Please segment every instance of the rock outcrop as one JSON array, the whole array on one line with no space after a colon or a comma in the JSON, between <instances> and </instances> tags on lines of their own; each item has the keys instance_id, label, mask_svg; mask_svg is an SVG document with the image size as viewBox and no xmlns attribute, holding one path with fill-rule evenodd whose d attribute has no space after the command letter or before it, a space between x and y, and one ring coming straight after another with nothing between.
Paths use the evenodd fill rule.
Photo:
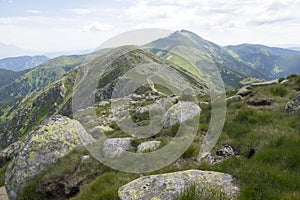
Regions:
<instances>
[{"instance_id":1,"label":"rock outcrop","mask_svg":"<svg viewBox=\"0 0 300 200\"><path fill-rule=\"evenodd\" d=\"M53 116L44 121L37 129L30 133L20 145L20 148L16 156L9 165L5 175L6 188L10 199L16 199L18 194L26 184L36 176L41 171L48 168L58 160L58 158L62 157L69 153L75 147L81 143L78 137L78 131L85 131L84 129L78 121L74 120L59 115L57 116Z\"/></svg>"},{"instance_id":2,"label":"rock outcrop","mask_svg":"<svg viewBox=\"0 0 300 200\"><path fill-rule=\"evenodd\" d=\"M292 114L300 112L300 95L298 95L298 96L294 98L286 104L285 109L287 113L291 113Z\"/></svg>"},{"instance_id":3,"label":"rock outcrop","mask_svg":"<svg viewBox=\"0 0 300 200\"><path fill-rule=\"evenodd\" d=\"M148 200L158 199L161 200L170 200L174 199L183 192L185 188L190 186L194 184L202 188L204 193L206 190L213 189L218 190L224 192L226 196L233 199L237 197L239 193L239 189L231 175L217 172L208 171L192 170L187 170L189 171L184 171L165 174L161 174L148 176L139 178L119 188L118 193L121 200L141 200L139 199Z\"/></svg>"}]
</instances>

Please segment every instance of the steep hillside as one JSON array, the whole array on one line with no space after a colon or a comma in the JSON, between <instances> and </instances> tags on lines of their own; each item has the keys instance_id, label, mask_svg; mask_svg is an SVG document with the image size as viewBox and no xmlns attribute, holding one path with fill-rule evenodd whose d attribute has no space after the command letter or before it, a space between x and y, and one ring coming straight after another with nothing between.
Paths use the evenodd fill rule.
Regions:
<instances>
[{"instance_id":1,"label":"steep hillside","mask_svg":"<svg viewBox=\"0 0 300 200\"><path fill-rule=\"evenodd\" d=\"M237 55L239 59L245 62L254 69L260 71L263 75L269 79L273 79L287 76L293 73L300 74L300 51L291 50L279 48L269 47L261 45L243 44L242 45L230 46L225 47L230 50Z\"/></svg>"},{"instance_id":2,"label":"steep hillside","mask_svg":"<svg viewBox=\"0 0 300 200\"><path fill-rule=\"evenodd\" d=\"M194 65L198 69L199 69L204 79L209 78L209 69L211 65L216 65L219 70L227 88L235 88L239 85L239 81L248 76L253 76L263 78L265 78L259 71L251 68L245 63L240 60L236 58L236 56L226 49L218 45L206 40L191 32L185 30L177 31L169 36L168 37L159 39L144 46L147 48L150 48L152 52L163 57L168 59L178 64L183 67L187 70L194 74L190 65ZM184 56L181 59L178 55Z\"/></svg>"},{"instance_id":3,"label":"steep hillside","mask_svg":"<svg viewBox=\"0 0 300 200\"><path fill-rule=\"evenodd\" d=\"M1 87L10 83L26 73L27 72L30 70L20 71L22 72L16 72L9 70L4 69L0 69L0 87Z\"/></svg>"},{"instance_id":4,"label":"steep hillside","mask_svg":"<svg viewBox=\"0 0 300 200\"><path fill-rule=\"evenodd\" d=\"M51 59L45 56L21 56L19 57L15 57L5 58L0 60L0 68L15 71L21 71L23 70L35 68L37 66Z\"/></svg>"},{"instance_id":5,"label":"steep hillside","mask_svg":"<svg viewBox=\"0 0 300 200\"><path fill-rule=\"evenodd\" d=\"M39 91L46 87L48 85L62 78L64 74L80 64L85 60L85 56L63 56L48 61L25 74L4 87L0 87L0 101L5 101L30 95Z\"/></svg>"},{"instance_id":6,"label":"steep hillside","mask_svg":"<svg viewBox=\"0 0 300 200\"><path fill-rule=\"evenodd\" d=\"M171 174L160 175L165 173L176 172L181 173L182 170L194 169L209 170L210 175L217 172L230 174L235 178L235 182L239 187L239 200L258 199L299 199L300 195L298 190L300 186L300 181L299 173L300 169L299 150L300 139L299 112L292 114L286 112L286 103L300 95L300 76L292 75L286 79L270 85L248 86L249 94L243 97L236 98L237 91L228 91L227 107L228 111L225 126L218 142L211 153L200 163L196 161L201 144L201 138L207 130L210 119L210 105L202 104L202 109L197 136L192 144L178 160L166 167L151 173L135 174L122 172L109 168L92 157L86 149L78 147L68 155L58 160L56 164L43 171L26 185L19 195L19 199L69 199L80 200L87 199L91 200L106 199L135 199L133 195L147 195L151 196L162 194L170 190L175 190L172 186L174 180ZM218 183L223 186L221 180L216 180L211 175L209 178L184 189L177 199L228 199L221 190L215 190L210 187L209 193L203 193L207 188L199 186L207 182ZM154 137L155 141L161 139L166 142L178 131L174 128L165 131L163 137ZM119 137L123 134L115 125L113 129L106 133L110 136ZM145 141L139 139L132 141L132 145L128 151L133 151ZM149 175L168 176L160 178L156 176L156 182L149 183ZM185 183L187 175L183 177L178 176L174 179L181 184ZM102 114L107 112L107 106L101 105L98 111ZM129 183L133 185L125 194L124 185ZM158 183L166 183L169 187L163 187ZM209 98L202 95L201 100L206 100ZM148 119L144 116L143 122ZM48 128L42 126L38 129ZM134 185L140 186L135 189ZM298 101L298 112L300 106ZM155 191L153 189L157 185Z\"/></svg>"},{"instance_id":7,"label":"steep hillside","mask_svg":"<svg viewBox=\"0 0 300 200\"><path fill-rule=\"evenodd\" d=\"M20 103L17 110L15 108L13 112L6 112L6 119L9 119L5 125L2 134L2 146L6 146L18 140L21 136L25 135L35 128L45 118L53 114L62 114L68 116L72 116L71 103L73 94L73 86L78 74L82 75L86 72L89 73L87 81L98 83L97 91L95 95L96 101L110 99L112 94L112 90L119 79L121 77L129 70L143 64L149 65L154 64L168 68L179 74L188 82L192 85L199 94L207 93L208 89L205 83L198 80L191 74L172 63L169 62L139 48L132 46L128 46L112 50L95 58L90 62L82 65L64 75L62 79L48 86L36 94L23 99ZM157 86L156 90L168 93L168 90L161 88L157 85L151 86L146 84L144 88L142 88L140 92L152 91ZM44 68L37 68L34 70L48 69L44 64ZM173 87L177 87L178 83L173 82ZM53 69L53 65L49 65L49 69ZM59 65L57 68L63 70ZM62 77L64 71L60 72Z\"/></svg>"}]
</instances>

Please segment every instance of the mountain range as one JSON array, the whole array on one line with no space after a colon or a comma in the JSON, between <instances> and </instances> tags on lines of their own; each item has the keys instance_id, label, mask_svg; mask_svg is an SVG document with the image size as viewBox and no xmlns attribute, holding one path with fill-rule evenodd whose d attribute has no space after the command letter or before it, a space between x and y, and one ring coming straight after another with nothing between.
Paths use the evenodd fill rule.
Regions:
<instances>
[{"instance_id":1,"label":"mountain range","mask_svg":"<svg viewBox=\"0 0 300 200\"><path fill-rule=\"evenodd\" d=\"M37 66L51 59L45 56L21 56L19 57L12 57L8 58L0 59L0 68L15 71L21 71L23 70L35 68Z\"/></svg>"},{"instance_id":2,"label":"mountain range","mask_svg":"<svg viewBox=\"0 0 300 200\"><path fill-rule=\"evenodd\" d=\"M256 45L246 44L223 47L186 30L181 30L142 46L129 45L110 49L103 49L89 54L62 56L47 60L35 67L19 71L0 69L0 151L0 186L4 186L4 178L8 195L12 199L112 199L117 199L117 188L121 199L130 199L133 193L148 192L148 185L124 192L121 186L143 174L136 175L116 171L98 162L80 145L83 134L90 134L87 141L92 142L100 138L99 133L104 133L109 137L102 146L97 146L96 153L116 157L124 151L138 153L143 145L146 153L173 143L178 150L176 142L191 138L177 133L182 128L180 124L185 121L189 123L198 116L196 135L190 146L179 157L174 163L153 173L163 173L198 168L232 174L237 181L227 174L222 175L226 180L239 185L234 190L234 198L241 190L241 199L271 199L283 194L287 197L300 197L298 192L300 161L296 160L299 150L299 107L300 75L300 52L292 50ZM216 99L222 98L220 88L212 88L211 84L219 75L222 76L228 97L224 103L228 110L222 135L214 150L207 155L205 163L198 163L198 153L206 141L210 129L213 105L211 91L217 91ZM163 118L155 121L162 125L161 132L149 137L134 137L135 133L127 132L120 128L117 122L128 122L128 116L134 123L130 127L138 128L151 124L153 115L163 109ZM159 195L175 187L159 187ZM14 64L15 69L26 68L26 64L22 65ZM208 180L215 177L216 172L209 172ZM115 107L111 105L120 100L127 100ZM212 190L211 194L222 195L222 191ZM218 184L225 180L209 181ZM189 125L184 131L191 133ZM135 164L133 159L128 168ZM225 113L217 112L218 117ZM183 113L182 106L188 111ZM272 180L276 186L269 184ZM215 195L208 199L216 199ZM225 187L229 184L220 184ZM144 133L139 130L138 134Z\"/></svg>"}]
</instances>

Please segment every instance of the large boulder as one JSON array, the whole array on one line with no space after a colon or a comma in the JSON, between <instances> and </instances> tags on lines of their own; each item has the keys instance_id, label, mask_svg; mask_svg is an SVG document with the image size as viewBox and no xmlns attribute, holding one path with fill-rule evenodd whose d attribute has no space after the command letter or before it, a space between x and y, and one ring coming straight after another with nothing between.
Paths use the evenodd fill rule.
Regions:
<instances>
[{"instance_id":1,"label":"large boulder","mask_svg":"<svg viewBox=\"0 0 300 200\"><path fill-rule=\"evenodd\" d=\"M43 122L37 129L30 133L20 145L20 148L16 156L9 165L5 175L6 188L10 199L16 199L18 194L26 184L35 177L38 173L54 164L59 158L64 156L81 143L77 133L85 130L78 121L61 116L52 116Z\"/></svg>"},{"instance_id":2,"label":"large boulder","mask_svg":"<svg viewBox=\"0 0 300 200\"><path fill-rule=\"evenodd\" d=\"M225 195L233 199L237 197L239 193L239 189L231 175L217 172L196 170L188 170L179 172L164 174L153 175L139 178L119 188L118 192L120 200L141 200L139 199L148 200L156 199L163 200L170 200L174 199L183 192L185 188L191 186L193 184L202 188L204 192L208 190L215 189L215 190L224 191Z\"/></svg>"},{"instance_id":3,"label":"large boulder","mask_svg":"<svg viewBox=\"0 0 300 200\"><path fill-rule=\"evenodd\" d=\"M162 122L164 128L167 128L172 126L177 123L182 123L194 117L200 116L201 108L196 104L192 102L179 101L178 103L170 107L163 117Z\"/></svg>"},{"instance_id":4,"label":"large boulder","mask_svg":"<svg viewBox=\"0 0 300 200\"><path fill-rule=\"evenodd\" d=\"M293 99L286 104L285 109L287 113L294 113L292 114L299 112L300 112L300 95L299 95Z\"/></svg>"}]
</instances>

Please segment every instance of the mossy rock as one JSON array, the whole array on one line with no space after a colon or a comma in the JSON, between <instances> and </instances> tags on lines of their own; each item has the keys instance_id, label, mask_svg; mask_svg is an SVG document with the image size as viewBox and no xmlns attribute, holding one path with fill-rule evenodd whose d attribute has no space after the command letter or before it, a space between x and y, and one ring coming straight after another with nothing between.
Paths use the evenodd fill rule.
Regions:
<instances>
[{"instance_id":1,"label":"mossy rock","mask_svg":"<svg viewBox=\"0 0 300 200\"><path fill-rule=\"evenodd\" d=\"M62 116L52 116L43 122L37 129L30 133L20 145L20 148L15 157L10 164L6 172L5 178L6 186L10 199L16 199L18 194L24 186L40 172L48 168L56 162L59 158L64 156L81 143L78 136L78 132L85 131L79 122Z\"/></svg>"},{"instance_id":2,"label":"mossy rock","mask_svg":"<svg viewBox=\"0 0 300 200\"><path fill-rule=\"evenodd\" d=\"M137 200L141 199L146 200L169 200L174 199L180 195L184 190L187 187L193 184L197 184L202 188L213 189L221 191L230 198L234 199L238 196L239 192L239 188L236 184L232 176L228 174L210 171L192 170L186 170L188 171L183 171L165 174L161 174L148 176L139 178L119 188L118 193L121 200Z\"/></svg>"}]
</instances>

